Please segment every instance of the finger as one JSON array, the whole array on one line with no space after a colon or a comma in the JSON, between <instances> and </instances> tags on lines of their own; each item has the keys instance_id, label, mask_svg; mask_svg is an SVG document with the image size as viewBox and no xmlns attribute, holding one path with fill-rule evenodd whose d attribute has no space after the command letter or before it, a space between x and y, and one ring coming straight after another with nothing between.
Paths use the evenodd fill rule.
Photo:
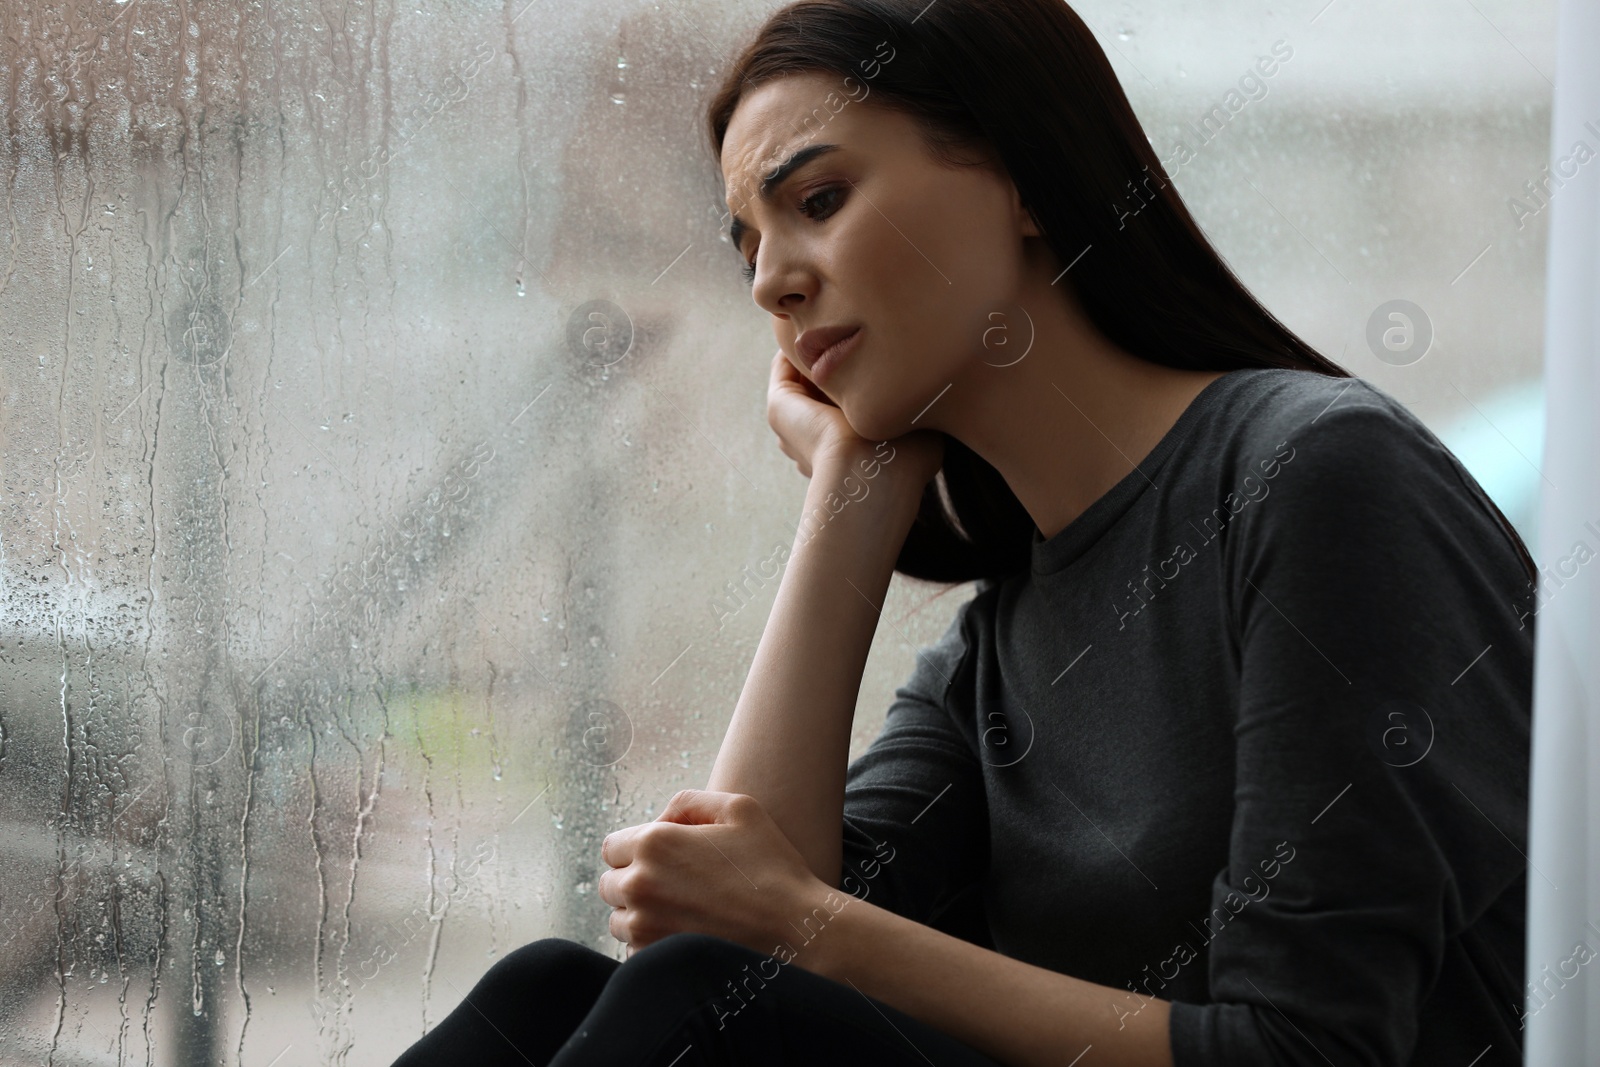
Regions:
<instances>
[{"instance_id":1,"label":"finger","mask_svg":"<svg viewBox=\"0 0 1600 1067\"><path fill-rule=\"evenodd\" d=\"M632 863L637 845L637 836L643 828L650 824L640 824L614 831L603 838L600 851L602 861L612 868L624 867Z\"/></svg>"},{"instance_id":2,"label":"finger","mask_svg":"<svg viewBox=\"0 0 1600 1067\"><path fill-rule=\"evenodd\" d=\"M778 385L791 385L797 387L804 388L810 385L810 381L787 355L781 350L774 356L773 373L774 383Z\"/></svg>"},{"instance_id":3,"label":"finger","mask_svg":"<svg viewBox=\"0 0 1600 1067\"><path fill-rule=\"evenodd\" d=\"M671 798L657 821L694 824L730 821L727 809L733 793L692 789L682 789Z\"/></svg>"},{"instance_id":4,"label":"finger","mask_svg":"<svg viewBox=\"0 0 1600 1067\"><path fill-rule=\"evenodd\" d=\"M614 899L608 886L607 877L616 873L614 869L609 869L601 873L596 883L597 894L602 901L614 908L622 906L620 899Z\"/></svg>"},{"instance_id":5,"label":"finger","mask_svg":"<svg viewBox=\"0 0 1600 1067\"><path fill-rule=\"evenodd\" d=\"M785 359L782 366L777 369L772 376L769 385L769 396L780 396L791 393L804 393L804 380L799 377Z\"/></svg>"},{"instance_id":6,"label":"finger","mask_svg":"<svg viewBox=\"0 0 1600 1067\"><path fill-rule=\"evenodd\" d=\"M793 389L815 401L832 406L837 406L831 398L804 372L785 357L784 366L781 370L781 384L783 388Z\"/></svg>"}]
</instances>

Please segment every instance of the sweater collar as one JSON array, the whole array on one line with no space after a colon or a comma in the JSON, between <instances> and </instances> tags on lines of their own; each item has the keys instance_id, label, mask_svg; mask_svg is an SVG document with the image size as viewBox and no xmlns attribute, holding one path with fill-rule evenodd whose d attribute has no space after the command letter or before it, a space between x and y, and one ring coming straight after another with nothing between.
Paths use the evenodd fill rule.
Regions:
<instances>
[{"instance_id":1,"label":"sweater collar","mask_svg":"<svg viewBox=\"0 0 1600 1067\"><path fill-rule=\"evenodd\" d=\"M1037 575L1046 575L1062 570L1084 554L1152 485L1155 475L1192 434L1206 415L1246 381L1272 368L1240 368L1228 372L1208 383L1186 407L1174 424L1140 463L1064 528L1046 540L1035 525L1032 534L1032 572Z\"/></svg>"}]
</instances>

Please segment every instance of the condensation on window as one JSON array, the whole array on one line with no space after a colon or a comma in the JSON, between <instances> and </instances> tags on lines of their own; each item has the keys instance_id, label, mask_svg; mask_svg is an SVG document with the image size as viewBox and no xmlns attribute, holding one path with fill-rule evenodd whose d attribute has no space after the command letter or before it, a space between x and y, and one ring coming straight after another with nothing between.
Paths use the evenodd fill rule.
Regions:
<instances>
[{"instance_id":1,"label":"condensation on window","mask_svg":"<svg viewBox=\"0 0 1600 1067\"><path fill-rule=\"evenodd\" d=\"M0 1062L143 1064L386 1063L442 1017L495 959L537 937L566 936L620 957L595 888L604 833L655 817L676 788L703 786L768 613L805 488L762 415L773 335L724 240L724 191L702 135L703 102L769 3L517 0L447 4L14 0L0 14L0 676ZM1379 39L1353 5L1271 14L1240 3L1139 11L1102 0L1082 5L1164 160L1189 147L1173 181L1244 280L1320 349L1440 422L1538 374L1544 210L1525 188L1546 161L1554 9L1416 4ZM851 752L869 743L918 646L942 634L957 601L897 575L864 681ZM1410 362L1367 343L1374 312L1400 298L1426 311L1436 349ZM1243 81L1280 39L1293 54Z\"/></svg>"}]
</instances>

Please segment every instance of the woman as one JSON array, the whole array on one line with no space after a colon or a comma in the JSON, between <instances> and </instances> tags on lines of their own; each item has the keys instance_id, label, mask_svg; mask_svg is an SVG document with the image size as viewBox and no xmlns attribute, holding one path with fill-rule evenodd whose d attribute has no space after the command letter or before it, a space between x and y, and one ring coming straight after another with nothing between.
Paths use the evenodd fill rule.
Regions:
<instances>
[{"instance_id":1,"label":"woman","mask_svg":"<svg viewBox=\"0 0 1600 1067\"><path fill-rule=\"evenodd\" d=\"M1255 302L1208 245L1167 179L1092 35L1060 0L805 0L771 16L710 105L709 129L728 190L732 240L781 347L771 364L768 423L810 484L800 532L707 790L678 793L660 820L610 834L599 888L626 963L558 938L535 942L500 964L400 1063L675 1064L1288 1064L1519 1063L1532 627L1513 609L1534 569L1517 534L1454 457L1401 404L1320 356ZM890 572L977 587L938 642L923 650L869 752L847 768L849 724Z\"/></svg>"}]
</instances>

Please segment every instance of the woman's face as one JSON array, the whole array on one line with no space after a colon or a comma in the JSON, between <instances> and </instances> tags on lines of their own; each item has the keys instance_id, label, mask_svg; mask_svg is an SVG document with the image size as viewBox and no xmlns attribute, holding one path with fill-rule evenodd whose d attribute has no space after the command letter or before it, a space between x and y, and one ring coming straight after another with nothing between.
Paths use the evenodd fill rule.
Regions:
<instances>
[{"instance_id":1,"label":"woman's face","mask_svg":"<svg viewBox=\"0 0 1600 1067\"><path fill-rule=\"evenodd\" d=\"M939 424L937 397L973 367L1003 362L990 345L994 326L1013 319L1024 267L1023 237L1038 234L1000 165L947 168L931 157L913 120L897 111L851 98L838 75L809 73L776 79L749 92L737 106L725 136L721 160L740 257L753 266L753 301L772 316L774 334L785 356L837 406L860 436L877 441ZM806 330L835 326L860 326L849 353L816 383L795 343ZM781 174L767 201L760 194L762 181L801 152L816 152L800 166ZM865 84L853 78L848 83L859 96Z\"/></svg>"}]
</instances>

